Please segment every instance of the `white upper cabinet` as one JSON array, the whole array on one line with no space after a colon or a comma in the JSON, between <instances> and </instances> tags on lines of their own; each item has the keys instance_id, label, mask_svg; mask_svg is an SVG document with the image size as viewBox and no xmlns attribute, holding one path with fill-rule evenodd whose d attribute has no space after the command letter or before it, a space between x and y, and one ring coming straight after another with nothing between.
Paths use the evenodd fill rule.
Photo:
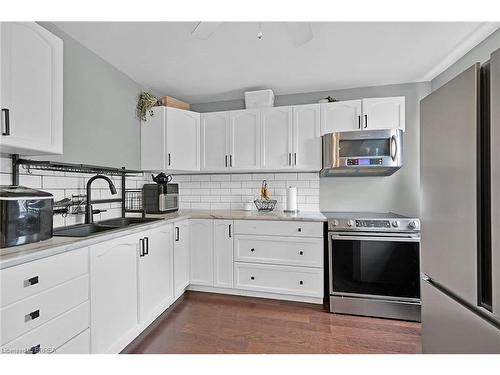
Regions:
<instances>
[{"instance_id":1,"label":"white upper cabinet","mask_svg":"<svg viewBox=\"0 0 500 375\"><path fill-rule=\"evenodd\" d=\"M405 97L382 97L380 98L367 98L359 100L342 101L330 103L321 103L321 134L342 131L375 130L380 129L405 129Z\"/></svg>"},{"instance_id":2,"label":"white upper cabinet","mask_svg":"<svg viewBox=\"0 0 500 375\"><path fill-rule=\"evenodd\" d=\"M153 107L146 115L147 121L141 121L141 169L146 170L165 170L167 158L166 151L166 112L164 107Z\"/></svg>"},{"instance_id":3,"label":"white upper cabinet","mask_svg":"<svg viewBox=\"0 0 500 375\"><path fill-rule=\"evenodd\" d=\"M214 225L214 235L213 239L214 243L214 286L218 287L231 288L233 287L233 227L234 229L233 220L214 220L213 227Z\"/></svg>"},{"instance_id":4,"label":"white upper cabinet","mask_svg":"<svg viewBox=\"0 0 500 375\"><path fill-rule=\"evenodd\" d=\"M293 167L292 158L292 134L293 130L292 121L292 106L284 106L265 109L262 110L262 140L261 151L262 169L270 170L283 169L289 169Z\"/></svg>"},{"instance_id":5,"label":"white upper cabinet","mask_svg":"<svg viewBox=\"0 0 500 375\"><path fill-rule=\"evenodd\" d=\"M398 128L405 129L405 97L387 97L383 98L371 98L363 99L363 129L369 130L382 129L396 129Z\"/></svg>"},{"instance_id":6,"label":"white upper cabinet","mask_svg":"<svg viewBox=\"0 0 500 375\"><path fill-rule=\"evenodd\" d=\"M183 110L175 108L162 106L158 107L153 107L147 115L147 121L141 123L141 169L146 170L187 171L196 171L200 169L200 114L195 112Z\"/></svg>"},{"instance_id":7,"label":"white upper cabinet","mask_svg":"<svg viewBox=\"0 0 500 375\"><path fill-rule=\"evenodd\" d=\"M292 160L294 168L300 170L312 170L319 171L322 167L322 148L320 122L320 104L312 104L310 105L301 105L293 107L293 156Z\"/></svg>"},{"instance_id":8,"label":"white upper cabinet","mask_svg":"<svg viewBox=\"0 0 500 375\"><path fill-rule=\"evenodd\" d=\"M47 30L33 22L6 22L0 24L0 81L1 129L0 144L2 153L16 153L24 155L63 154L63 41Z\"/></svg>"},{"instance_id":9,"label":"white upper cabinet","mask_svg":"<svg viewBox=\"0 0 500 375\"><path fill-rule=\"evenodd\" d=\"M321 103L321 122L322 134L340 131L348 131L359 130L362 126L361 122L362 110L362 100L350 100L348 101L343 101L328 103Z\"/></svg>"},{"instance_id":10,"label":"white upper cabinet","mask_svg":"<svg viewBox=\"0 0 500 375\"><path fill-rule=\"evenodd\" d=\"M166 143L167 151L167 170L188 171L195 171L200 169L200 114L195 112L168 107L166 107L167 117L167 130L166 135L167 139Z\"/></svg>"},{"instance_id":11,"label":"white upper cabinet","mask_svg":"<svg viewBox=\"0 0 500 375\"><path fill-rule=\"evenodd\" d=\"M214 171L225 170L229 168L229 112L216 112L212 113L201 113L201 170Z\"/></svg>"},{"instance_id":12,"label":"white upper cabinet","mask_svg":"<svg viewBox=\"0 0 500 375\"><path fill-rule=\"evenodd\" d=\"M261 165L261 111L258 109L249 109L245 110L230 111L230 145L229 166L235 170L253 170L260 169Z\"/></svg>"}]
</instances>

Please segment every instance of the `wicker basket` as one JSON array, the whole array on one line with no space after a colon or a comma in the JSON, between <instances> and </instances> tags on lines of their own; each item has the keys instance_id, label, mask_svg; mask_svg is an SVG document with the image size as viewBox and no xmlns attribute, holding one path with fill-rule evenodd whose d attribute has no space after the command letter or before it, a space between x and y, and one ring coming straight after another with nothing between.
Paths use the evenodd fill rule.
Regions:
<instances>
[{"instance_id":1,"label":"wicker basket","mask_svg":"<svg viewBox=\"0 0 500 375\"><path fill-rule=\"evenodd\" d=\"M257 199L253 201L258 211L273 211L276 205L277 201L278 200L267 200Z\"/></svg>"}]
</instances>

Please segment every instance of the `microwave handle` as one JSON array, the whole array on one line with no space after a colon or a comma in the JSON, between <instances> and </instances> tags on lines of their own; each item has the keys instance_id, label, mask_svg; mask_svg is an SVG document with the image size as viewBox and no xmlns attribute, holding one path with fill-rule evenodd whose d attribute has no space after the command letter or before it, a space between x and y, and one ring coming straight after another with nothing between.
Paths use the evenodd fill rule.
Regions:
<instances>
[{"instance_id":1,"label":"microwave handle","mask_svg":"<svg viewBox=\"0 0 500 375\"><path fill-rule=\"evenodd\" d=\"M336 133L332 133L331 146L332 150L331 157L331 167L335 167L339 166L337 164L339 150L338 145L337 139L337 135Z\"/></svg>"},{"instance_id":2,"label":"microwave handle","mask_svg":"<svg viewBox=\"0 0 500 375\"><path fill-rule=\"evenodd\" d=\"M397 141L395 135L391 136L390 145L390 155L392 160L395 161L397 154Z\"/></svg>"}]
</instances>

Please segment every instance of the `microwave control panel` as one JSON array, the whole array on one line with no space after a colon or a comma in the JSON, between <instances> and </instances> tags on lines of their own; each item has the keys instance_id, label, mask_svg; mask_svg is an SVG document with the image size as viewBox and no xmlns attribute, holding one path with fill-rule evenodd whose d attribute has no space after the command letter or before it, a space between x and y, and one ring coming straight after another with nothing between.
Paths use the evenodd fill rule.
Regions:
<instances>
[{"instance_id":1,"label":"microwave control panel","mask_svg":"<svg viewBox=\"0 0 500 375\"><path fill-rule=\"evenodd\" d=\"M352 166L363 166L378 165L382 165L384 159L380 158L353 158L351 159L347 159L347 165Z\"/></svg>"}]
</instances>

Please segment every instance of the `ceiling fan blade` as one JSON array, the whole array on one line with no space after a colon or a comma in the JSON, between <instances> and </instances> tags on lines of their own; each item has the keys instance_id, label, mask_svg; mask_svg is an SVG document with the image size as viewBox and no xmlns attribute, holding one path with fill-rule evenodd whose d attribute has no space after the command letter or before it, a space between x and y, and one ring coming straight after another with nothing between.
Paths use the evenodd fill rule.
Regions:
<instances>
[{"instance_id":1,"label":"ceiling fan blade","mask_svg":"<svg viewBox=\"0 0 500 375\"><path fill-rule=\"evenodd\" d=\"M289 36L293 44L296 48L301 46L307 43L313 39L313 35L311 25L309 22L287 22L286 25Z\"/></svg>"},{"instance_id":2,"label":"ceiling fan blade","mask_svg":"<svg viewBox=\"0 0 500 375\"><path fill-rule=\"evenodd\" d=\"M196 26L191 33L193 37L198 38L196 39L206 40L210 38L210 37L216 30L222 22L199 22Z\"/></svg>"}]
</instances>

